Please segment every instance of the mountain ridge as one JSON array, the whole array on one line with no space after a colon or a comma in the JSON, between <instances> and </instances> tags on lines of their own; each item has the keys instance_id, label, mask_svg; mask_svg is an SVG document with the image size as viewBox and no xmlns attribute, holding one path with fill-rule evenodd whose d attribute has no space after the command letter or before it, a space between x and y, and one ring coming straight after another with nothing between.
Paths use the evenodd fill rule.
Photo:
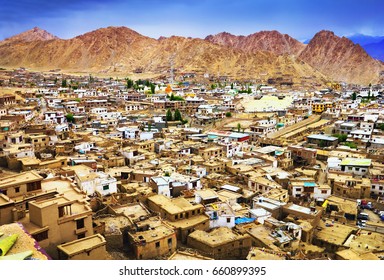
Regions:
<instances>
[{"instance_id":1,"label":"mountain ridge","mask_svg":"<svg viewBox=\"0 0 384 280\"><path fill-rule=\"evenodd\" d=\"M227 75L235 79L257 79L266 74L270 77L287 76L298 82L305 77L310 77L315 81L337 80L355 83L361 83L376 82L379 78L379 74L383 69L383 65L377 63L361 48L345 37L341 38L329 31L320 31L313 37L322 38L318 43L303 44L290 36L276 31L261 31L245 36L239 36L224 32L208 36L204 39L178 36L150 38L124 26L116 27L111 26L97 29L69 39L60 39L52 35L31 37L17 35L0 42L0 66L17 67L21 66L42 69L49 69L58 68L69 71L83 71L105 73L133 73L137 71L159 75L168 74L172 62L176 70L187 72L193 71L215 75ZM330 46L332 51L326 51L322 45ZM40 29L35 29L37 33L46 34Z\"/></svg>"}]
</instances>

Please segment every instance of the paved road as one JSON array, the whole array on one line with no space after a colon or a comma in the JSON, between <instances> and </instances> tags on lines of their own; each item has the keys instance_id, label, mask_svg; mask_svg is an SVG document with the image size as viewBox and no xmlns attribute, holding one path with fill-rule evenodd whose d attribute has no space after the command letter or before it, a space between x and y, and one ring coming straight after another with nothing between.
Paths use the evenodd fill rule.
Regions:
<instances>
[{"instance_id":1,"label":"paved road","mask_svg":"<svg viewBox=\"0 0 384 280\"><path fill-rule=\"evenodd\" d=\"M364 209L360 212L367 213L369 216L369 222L372 223L377 224L377 226L367 224L363 229L369 230L381 233L384 233L384 221L381 221L380 217L372 211L367 209Z\"/></svg>"}]
</instances>

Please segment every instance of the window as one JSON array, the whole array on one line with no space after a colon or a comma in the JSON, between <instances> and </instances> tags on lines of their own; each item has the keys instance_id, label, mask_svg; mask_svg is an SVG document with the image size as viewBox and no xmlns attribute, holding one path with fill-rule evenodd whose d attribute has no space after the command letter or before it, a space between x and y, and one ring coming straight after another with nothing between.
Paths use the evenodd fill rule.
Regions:
<instances>
[{"instance_id":1,"label":"window","mask_svg":"<svg viewBox=\"0 0 384 280\"><path fill-rule=\"evenodd\" d=\"M48 230L47 230L45 231L44 231L34 235L33 236L34 239L39 242L44 240L48 239Z\"/></svg>"},{"instance_id":2,"label":"window","mask_svg":"<svg viewBox=\"0 0 384 280\"><path fill-rule=\"evenodd\" d=\"M103 190L106 191L104 190L109 190L109 185L105 185L104 187L103 185Z\"/></svg>"},{"instance_id":3,"label":"window","mask_svg":"<svg viewBox=\"0 0 384 280\"><path fill-rule=\"evenodd\" d=\"M84 218L76 221L76 225L77 229L80 229L85 227L84 221L85 219Z\"/></svg>"},{"instance_id":4,"label":"window","mask_svg":"<svg viewBox=\"0 0 384 280\"><path fill-rule=\"evenodd\" d=\"M168 246L171 247L172 245L172 238L169 238L168 241Z\"/></svg>"},{"instance_id":5,"label":"window","mask_svg":"<svg viewBox=\"0 0 384 280\"><path fill-rule=\"evenodd\" d=\"M228 218L226 219L228 224L229 223L231 222L231 218Z\"/></svg>"},{"instance_id":6,"label":"window","mask_svg":"<svg viewBox=\"0 0 384 280\"><path fill-rule=\"evenodd\" d=\"M327 194L327 190L323 190L322 189L321 194Z\"/></svg>"},{"instance_id":7,"label":"window","mask_svg":"<svg viewBox=\"0 0 384 280\"><path fill-rule=\"evenodd\" d=\"M156 242L155 244L156 248L160 248L160 242Z\"/></svg>"},{"instance_id":8,"label":"window","mask_svg":"<svg viewBox=\"0 0 384 280\"><path fill-rule=\"evenodd\" d=\"M31 183L27 183L27 192L38 190L42 189L41 188L40 182L33 182Z\"/></svg>"},{"instance_id":9,"label":"window","mask_svg":"<svg viewBox=\"0 0 384 280\"><path fill-rule=\"evenodd\" d=\"M16 187L15 189L15 193L19 193L20 191L20 187Z\"/></svg>"},{"instance_id":10,"label":"window","mask_svg":"<svg viewBox=\"0 0 384 280\"><path fill-rule=\"evenodd\" d=\"M62 217L66 215L70 215L72 214L71 210L71 206L69 205L65 206L62 206L58 208L59 216L60 217Z\"/></svg>"}]
</instances>

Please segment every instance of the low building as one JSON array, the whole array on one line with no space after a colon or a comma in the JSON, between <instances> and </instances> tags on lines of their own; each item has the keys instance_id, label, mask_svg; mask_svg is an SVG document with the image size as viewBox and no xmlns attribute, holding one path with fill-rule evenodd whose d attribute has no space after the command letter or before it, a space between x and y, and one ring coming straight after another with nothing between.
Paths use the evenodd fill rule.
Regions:
<instances>
[{"instance_id":1,"label":"low building","mask_svg":"<svg viewBox=\"0 0 384 280\"><path fill-rule=\"evenodd\" d=\"M100 234L96 234L91 236L65 243L57 246L58 250L58 255L60 260L105 260L107 257L106 245L106 241L104 237Z\"/></svg>"},{"instance_id":2,"label":"low building","mask_svg":"<svg viewBox=\"0 0 384 280\"><path fill-rule=\"evenodd\" d=\"M188 237L187 245L191 247L196 249L204 255L211 257L215 259L245 259L248 254L249 250L251 246L251 237L247 234L243 234L237 233L226 227L220 227L212 230L213 231L208 232L197 230L191 233Z\"/></svg>"},{"instance_id":3,"label":"low building","mask_svg":"<svg viewBox=\"0 0 384 280\"><path fill-rule=\"evenodd\" d=\"M29 202L29 216L20 221L31 235L39 242L40 246L44 248L50 256L57 259L57 245L93 235L92 218L92 211L87 202L83 202L71 200L63 196L58 196L53 198L37 201Z\"/></svg>"},{"instance_id":4,"label":"low building","mask_svg":"<svg viewBox=\"0 0 384 280\"><path fill-rule=\"evenodd\" d=\"M177 239L184 243L187 241L187 236L195 230L205 230L209 229L209 220L208 216L204 214L204 209L203 205L199 204L191 204L189 201L182 197L180 197L173 199L169 199L168 197L161 195L155 195L148 198L147 203L149 208L153 211L159 214L161 218L166 219L166 223L172 227L176 231Z\"/></svg>"},{"instance_id":5,"label":"low building","mask_svg":"<svg viewBox=\"0 0 384 280\"><path fill-rule=\"evenodd\" d=\"M338 144L338 139L337 137L329 136L321 134L315 134L307 136L307 143L315 145L319 147L336 147Z\"/></svg>"},{"instance_id":6,"label":"low building","mask_svg":"<svg viewBox=\"0 0 384 280\"><path fill-rule=\"evenodd\" d=\"M360 176L365 176L367 175L372 164L372 160L370 159L350 158L346 158L342 160L340 164L341 168L342 171L354 173L352 174Z\"/></svg>"},{"instance_id":7,"label":"low building","mask_svg":"<svg viewBox=\"0 0 384 280\"><path fill-rule=\"evenodd\" d=\"M288 146L288 150L290 150L293 161L296 166L299 165L308 165L306 164L312 165L316 164L317 149L305 148L306 147L292 145L293 146Z\"/></svg>"},{"instance_id":8,"label":"low building","mask_svg":"<svg viewBox=\"0 0 384 280\"><path fill-rule=\"evenodd\" d=\"M128 240L130 249L132 250L135 258L138 259L154 259L166 255L170 255L176 251L177 243L176 234L174 230L169 226L156 217L135 223L135 230L128 232Z\"/></svg>"},{"instance_id":9,"label":"low building","mask_svg":"<svg viewBox=\"0 0 384 280\"><path fill-rule=\"evenodd\" d=\"M209 217L209 228L225 227L232 228L235 226L235 221L236 215L234 211L230 205L226 203L222 202L221 203L217 202L215 203L209 204L205 206L205 212Z\"/></svg>"}]
</instances>

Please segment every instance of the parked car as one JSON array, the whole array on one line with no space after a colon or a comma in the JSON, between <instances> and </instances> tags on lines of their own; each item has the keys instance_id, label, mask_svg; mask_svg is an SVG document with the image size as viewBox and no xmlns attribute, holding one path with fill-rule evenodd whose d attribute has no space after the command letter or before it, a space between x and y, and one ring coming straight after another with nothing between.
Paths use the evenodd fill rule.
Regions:
<instances>
[{"instance_id":1,"label":"parked car","mask_svg":"<svg viewBox=\"0 0 384 280\"><path fill-rule=\"evenodd\" d=\"M359 213L357 217L358 220L369 220L369 215L366 213Z\"/></svg>"}]
</instances>

